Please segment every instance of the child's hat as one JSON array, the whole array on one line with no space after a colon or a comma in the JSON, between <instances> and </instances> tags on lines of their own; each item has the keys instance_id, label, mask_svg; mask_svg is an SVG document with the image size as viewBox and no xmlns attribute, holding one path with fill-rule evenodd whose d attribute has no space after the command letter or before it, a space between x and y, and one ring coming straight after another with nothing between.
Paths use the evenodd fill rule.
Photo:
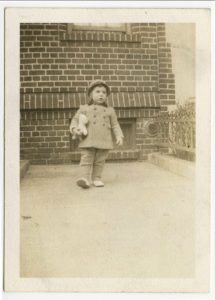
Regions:
<instances>
[{"instance_id":1,"label":"child's hat","mask_svg":"<svg viewBox=\"0 0 215 300\"><path fill-rule=\"evenodd\" d=\"M110 93L110 89L108 85L107 85L105 81L101 80L96 80L92 82L91 83L88 88L87 92L88 96L89 96L94 87L95 88L97 86L102 85L106 88L107 92L107 95L111 94Z\"/></svg>"}]
</instances>

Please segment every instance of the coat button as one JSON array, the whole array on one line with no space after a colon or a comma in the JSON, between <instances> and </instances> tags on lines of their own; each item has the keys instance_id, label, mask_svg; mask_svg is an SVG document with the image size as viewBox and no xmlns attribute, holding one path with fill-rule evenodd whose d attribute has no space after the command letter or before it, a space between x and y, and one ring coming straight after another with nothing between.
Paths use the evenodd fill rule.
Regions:
<instances>
[{"instance_id":1,"label":"coat button","mask_svg":"<svg viewBox=\"0 0 215 300\"><path fill-rule=\"evenodd\" d=\"M102 125L105 126L105 124Z\"/></svg>"},{"instance_id":2,"label":"coat button","mask_svg":"<svg viewBox=\"0 0 215 300\"><path fill-rule=\"evenodd\" d=\"M97 115L94 115L94 119L96 116Z\"/></svg>"},{"instance_id":3,"label":"coat button","mask_svg":"<svg viewBox=\"0 0 215 300\"><path fill-rule=\"evenodd\" d=\"M96 122L93 122L93 124L96 124Z\"/></svg>"}]
</instances>

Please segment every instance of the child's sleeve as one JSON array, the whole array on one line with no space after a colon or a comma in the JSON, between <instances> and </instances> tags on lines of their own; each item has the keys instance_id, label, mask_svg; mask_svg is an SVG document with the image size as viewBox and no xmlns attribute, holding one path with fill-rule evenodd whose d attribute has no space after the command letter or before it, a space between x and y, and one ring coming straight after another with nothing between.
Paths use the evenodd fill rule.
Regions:
<instances>
[{"instance_id":1,"label":"child's sleeve","mask_svg":"<svg viewBox=\"0 0 215 300\"><path fill-rule=\"evenodd\" d=\"M124 138L124 136L120 126L118 122L118 121L115 110L112 107L111 109L111 113L110 117L111 127L113 131L115 138Z\"/></svg>"}]
</instances>

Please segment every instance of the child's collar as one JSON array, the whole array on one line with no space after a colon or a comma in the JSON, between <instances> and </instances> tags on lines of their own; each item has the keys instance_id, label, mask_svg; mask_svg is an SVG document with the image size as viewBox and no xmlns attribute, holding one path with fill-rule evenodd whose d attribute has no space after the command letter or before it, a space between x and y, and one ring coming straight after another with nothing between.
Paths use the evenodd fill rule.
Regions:
<instances>
[{"instance_id":1,"label":"child's collar","mask_svg":"<svg viewBox=\"0 0 215 300\"><path fill-rule=\"evenodd\" d=\"M96 105L100 105L106 107L108 107L106 100L104 103L100 104L94 104ZM93 105L94 103L92 99L88 102L88 105Z\"/></svg>"}]
</instances>

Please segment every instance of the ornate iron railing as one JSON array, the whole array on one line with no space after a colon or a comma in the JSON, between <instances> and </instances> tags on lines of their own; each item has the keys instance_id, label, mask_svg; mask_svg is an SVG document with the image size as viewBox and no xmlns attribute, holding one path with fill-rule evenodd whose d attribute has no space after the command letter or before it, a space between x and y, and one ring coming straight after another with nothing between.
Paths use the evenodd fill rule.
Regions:
<instances>
[{"instance_id":1,"label":"ornate iron railing","mask_svg":"<svg viewBox=\"0 0 215 300\"><path fill-rule=\"evenodd\" d=\"M180 106L174 111L170 113L161 114L156 117L154 121L157 125L157 144L160 151L165 150L176 156L186 159L191 160L195 160L195 147L196 143L195 124L195 112L194 105L190 103L184 106Z\"/></svg>"}]
</instances>

